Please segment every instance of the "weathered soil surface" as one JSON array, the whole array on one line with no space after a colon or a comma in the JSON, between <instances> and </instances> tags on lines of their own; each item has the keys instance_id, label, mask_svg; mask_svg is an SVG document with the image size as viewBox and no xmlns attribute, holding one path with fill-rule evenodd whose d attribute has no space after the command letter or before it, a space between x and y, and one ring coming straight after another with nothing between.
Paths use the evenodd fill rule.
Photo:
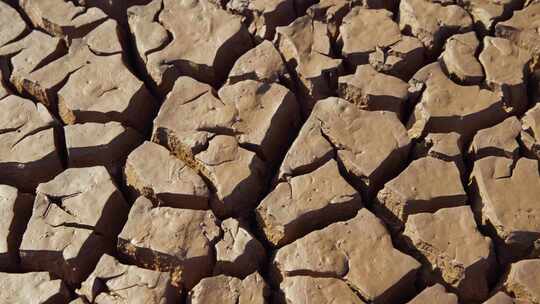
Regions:
<instances>
[{"instance_id":1,"label":"weathered soil surface","mask_svg":"<svg viewBox=\"0 0 540 304\"><path fill-rule=\"evenodd\" d=\"M0 0L0 304L421 304L540 304L540 0Z\"/></svg>"}]
</instances>

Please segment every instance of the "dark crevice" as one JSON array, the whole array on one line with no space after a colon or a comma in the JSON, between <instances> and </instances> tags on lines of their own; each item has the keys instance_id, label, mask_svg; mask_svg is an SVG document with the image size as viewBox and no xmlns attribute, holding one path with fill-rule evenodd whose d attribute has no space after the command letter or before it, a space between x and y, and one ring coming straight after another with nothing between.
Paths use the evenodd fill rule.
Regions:
<instances>
[{"instance_id":1,"label":"dark crevice","mask_svg":"<svg viewBox=\"0 0 540 304\"><path fill-rule=\"evenodd\" d=\"M66 213L76 218L76 214L75 216L71 211L64 207L63 202L64 199L74 197L79 195L82 193L78 192L80 193L75 193L70 195L62 196L58 196L46 195L46 196L48 200L49 204L47 207L43 216L45 217L48 213L51 206L51 205L55 205Z\"/></svg>"},{"instance_id":2,"label":"dark crevice","mask_svg":"<svg viewBox=\"0 0 540 304\"><path fill-rule=\"evenodd\" d=\"M352 283L345 281L345 282L349 288L362 302L366 303L370 303L370 301L363 296L359 291L359 290L355 288L352 284Z\"/></svg>"},{"instance_id":3,"label":"dark crevice","mask_svg":"<svg viewBox=\"0 0 540 304\"><path fill-rule=\"evenodd\" d=\"M13 84L11 81L11 77L13 69L12 63L11 60L14 56L20 52L21 51L18 52L4 57L0 57L0 81L1 81L0 85L2 85L6 88L7 88L9 94L16 94L24 98L24 94L17 94L18 92L17 88Z\"/></svg>"},{"instance_id":4,"label":"dark crevice","mask_svg":"<svg viewBox=\"0 0 540 304\"><path fill-rule=\"evenodd\" d=\"M18 144L27 138L32 136L40 132L48 129L52 127L49 125L50 126L45 126L38 128L36 128L26 133L20 138L11 145L11 149L12 149Z\"/></svg>"},{"instance_id":5,"label":"dark crevice","mask_svg":"<svg viewBox=\"0 0 540 304\"><path fill-rule=\"evenodd\" d=\"M61 41L56 50L46 57L33 68L29 73L32 73L55 61L59 59L68 54L68 50L67 47L63 41Z\"/></svg>"},{"instance_id":6,"label":"dark crevice","mask_svg":"<svg viewBox=\"0 0 540 304\"><path fill-rule=\"evenodd\" d=\"M59 126L54 129L55 138L55 142L56 150L57 152L63 168L68 168L69 160L69 155L66 144L65 131L63 127L64 126Z\"/></svg>"},{"instance_id":7,"label":"dark crevice","mask_svg":"<svg viewBox=\"0 0 540 304\"><path fill-rule=\"evenodd\" d=\"M158 105L162 105L163 99L159 97L161 96L158 91L157 91L153 81L147 73L146 68L143 59L139 56L136 44L136 41L134 36L129 29L130 26L126 25L127 29L124 31L126 32L124 36L125 38L123 42L123 56L124 62L126 66L138 79L142 81L147 89L154 100L158 101ZM154 116L157 115L157 111Z\"/></svg>"}]
</instances>

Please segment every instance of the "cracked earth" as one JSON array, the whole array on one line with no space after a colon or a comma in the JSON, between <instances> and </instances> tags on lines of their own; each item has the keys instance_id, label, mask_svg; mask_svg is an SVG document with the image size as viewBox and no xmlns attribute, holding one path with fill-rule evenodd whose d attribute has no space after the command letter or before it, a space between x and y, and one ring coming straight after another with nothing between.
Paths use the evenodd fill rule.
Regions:
<instances>
[{"instance_id":1,"label":"cracked earth","mask_svg":"<svg viewBox=\"0 0 540 304\"><path fill-rule=\"evenodd\" d=\"M540 1L531 0L0 0L0 304L370 304L540 304Z\"/></svg>"}]
</instances>

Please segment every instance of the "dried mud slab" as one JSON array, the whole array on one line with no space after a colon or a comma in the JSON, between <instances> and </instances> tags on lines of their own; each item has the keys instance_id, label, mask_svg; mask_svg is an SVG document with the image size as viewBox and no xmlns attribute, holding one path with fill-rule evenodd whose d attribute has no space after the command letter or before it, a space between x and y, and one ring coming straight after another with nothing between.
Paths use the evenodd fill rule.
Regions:
<instances>
[{"instance_id":1,"label":"dried mud slab","mask_svg":"<svg viewBox=\"0 0 540 304\"><path fill-rule=\"evenodd\" d=\"M13 271L17 270L19 261L19 248L26 225L31 215L33 200L33 196L19 191L15 188L7 185L0 185L0 211L3 217L0 223L0 269L3 271Z\"/></svg>"},{"instance_id":2,"label":"dried mud slab","mask_svg":"<svg viewBox=\"0 0 540 304\"><path fill-rule=\"evenodd\" d=\"M128 207L121 194L112 181L110 176L104 167L91 167L67 169L48 183L40 184L36 190L37 194L34 204L32 215L24 234L20 248L21 261L23 268L36 271L48 271L62 278L69 284L77 284L84 280L91 271L102 254L111 250L114 245L113 240L122 228L128 211Z\"/></svg>"},{"instance_id":3,"label":"dried mud slab","mask_svg":"<svg viewBox=\"0 0 540 304\"><path fill-rule=\"evenodd\" d=\"M425 289L420 293L412 300L406 303L409 304L428 304L432 303L445 304L458 304L458 298L455 294L447 292L444 286L436 284L432 286Z\"/></svg>"},{"instance_id":4,"label":"dried mud slab","mask_svg":"<svg viewBox=\"0 0 540 304\"><path fill-rule=\"evenodd\" d=\"M307 304L311 303L328 304L336 303L359 304L365 304L344 281L334 278L303 276L293 276L291 277L285 277L281 284L277 302L285 304Z\"/></svg>"},{"instance_id":5,"label":"dried mud slab","mask_svg":"<svg viewBox=\"0 0 540 304\"><path fill-rule=\"evenodd\" d=\"M5 303L45 304L48 303L67 303L70 298L70 293L62 281L58 279L54 279L48 272L30 272L28 273L0 273L0 285L2 288L0 295L0 302Z\"/></svg>"},{"instance_id":6,"label":"dried mud slab","mask_svg":"<svg viewBox=\"0 0 540 304\"><path fill-rule=\"evenodd\" d=\"M66 54L54 60L47 59L46 64L38 64L37 68L31 70L14 65L14 72L19 72L11 75L17 88L21 93L28 94L55 111L58 110L60 116L64 123L71 124L89 122L100 122L117 121L140 130L145 130L154 112L155 104L153 99L142 81L138 80L125 65L122 58L121 46L113 43L119 39L113 35L102 34L116 31L116 26L107 22L97 27L83 39L77 39L73 40ZM29 51L20 61L24 62L26 57L31 58L38 49ZM53 41L49 51L56 55ZM100 53L104 50L104 55L95 55Z\"/></svg>"},{"instance_id":7,"label":"dried mud slab","mask_svg":"<svg viewBox=\"0 0 540 304\"><path fill-rule=\"evenodd\" d=\"M520 134L522 128L519 120L514 116L513 116L506 119L502 122L490 128L483 129L477 132L472 141L469 148L469 153L473 159L478 159L489 156L499 156L511 159L518 159L520 151L520 146L516 139Z\"/></svg>"},{"instance_id":8,"label":"dried mud slab","mask_svg":"<svg viewBox=\"0 0 540 304\"><path fill-rule=\"evenodd\" d=\"M448 133L431 133L416 144L413 150L413 158L416 159L428 156L431 157L454 163L462 175L466 173L466 169L462 153L464 146L461 135L454 132Z\"/></svg>"},{"instance_id":9,"label":"dried mud slab","mask_svg":"<svg viewBox=\"0 0 540 304\"><path fill-rule=\"evenodd\" d=\"M221 224L221 228L223 232L223 237L215 244L216 263L214 267L214 275L219 274L223 274L231 276L243 278L259 270L266 261L266 253L265 249L256 237L252 235L246 225L233 218L225 219Z\"/></svg>"},{"instance_id":10,"label":"dried mud slab","mask_svg":"<svg viewBox=\"0 0 540 304\"><path fill-rule=\"evenodd\" d=\"M398 24L392 20L393 14L389 11L384 9L376 10L359 7L355 7L346 15L340 28L340 34L338 38L338 44L341 48L341 52L347 63L353 68L359 65L368 63L369 55L375 51L377 47L382 48L387 48L398 42L402 38Z\"/></svg>"},{"instance_id":11,"label":"dried mud slab","mask_svg":"<svg viewBox=\"0 0 540 304\"><path fill-rule=\"evenodd\" d=\"M394 113L379 111L368 111L362 110L343 99L333 97L319 101L286 155L279 170L278 177L281 180L289 176L294 176L311 172L335 156L337 161L344 167L349 180L367 196L374 195L390 177L398 173L407 158L410 145L410 141L402 124Z\"/></svg>"},{"instance_id":12,"label":"dried mud slab","mask_svg":"<svg viewBox=\"0 0 540 304\"><path fill-rule=\"evenodd\" d=\"M521 121L522 125L521 140L525 148L526 153L528 153L528 156L533 157L540 159L540 104L537 104L532 108L523 116Z\"/></svg>"},{"instance_id":13,"label":"dried mud slab","mask_svg":"<svg viewBox=\"0 0 540 304\"><path fill-rule=\"evenodd\" d=\"M481 35L487 35L494 29L496 24L500 23L500 21L508 19L511 17L514 10L521 8L523 1L519 0L490 1L482 0L466 0L459 4L464 6L471 15L474 22L475 28Z\"/></svg>"},{"instance_id":14,"label":"dried mud slab","mask_svg":"<svg viewBox=\"0 0 540 304\"><path fill-rule=\"evenodd\" d=\"M540 34L537 30L540 25L540 19L537 17L540 12L540 2L533 2L520 10L515 11L510 19L499 23L495 27L495 32L496 36L508 39L515 43L518 46L529 51L532 55L535 61L537 63L540 55Z\"/></svg>"},{"instance_id":15,"label":"dried mud slab","mask_svg":"<svg viewBox=\"0 0 540 304\"><path fill-rule=\"evenodd\" d=\"M238 140L241 145L248 146L264 159L271 163L275 163L284 153L287 145L292 139L291 131L297 130L300 124L298 104L293 93L279 84L269 84L248 80L233 85L222 87L217 93L222 102L235 108L235 116L230 128L233 133L237 135Z\"/></svg>"},{"instance_id":16,"label":"dried mud slab","mask_svg":"<svg viewBox=\"0 0 540 304\"><path fill-rule=\"evenodd\" d=\"M112 250L112 245L110 240L97 233L84 224L79 225L76 218L49 199L44 195L38 194L34 203L33 212L22 240L20 248L21 264L23 269L34 271L47 271L62 278L67 284L75 285L83 281L92 270L102 254Z\"/></svg>"},{"instance_id":17,"label":"dried mud slab","mask_svg":"<svg viewBox=\"0 0 540 304\"><path fill-rule=\"evenodd\" d=\"M242 280L232 277L222 275L203 279L191 290L187 298L187 304L263 304L268 303L269 299L270 291L263 279L258 273L253 273Z\"/></svg>"},{"instance_id":18,"label":"dried mud slab","mask_svg":"<svg viewBox=\"0 0 540 304\"><path fill-rule=\"evenodd\" d=\"M279 280L279 277L293 277L298 275L307 274L311 276L340 278L344 280L365 299L374 303L395 303L406 299L414 294L414 281L420 265L416 260L394 249L390 236L380 220L365 209L361 209L356 217L348 221L335 223L322 230L315 231L298 240L279 249L276 253L272 263L274 277Z\"/></svg>"},{"instance_id":19,"label":"dried mud slab","mask_svg":"<svg viewBox=\"0 0 540 304\"><path fill-rule=\"evenodd\" d=\"M400 40L387 48L383 48L377 47L374 52L370 53L368 61L377 71L400 78L405 81L407 81L424 65L425 57L425 48L421 41L417 38L403 35Z\"/></svg>"},{"instance_id":20,"label":"dried mud slab","mask_svg":"<svg viewBox=\"0 0 540 304\"><path fill-rule=\"evenodd\" d=\"M54 208L55 213L50 214L50 210L45 214L47 222L53 226L80 226L104 236L114 238L121 230L127 216L129 207L106 169L101 166L82 168L68 168L49 182L40 184L36 189L36 193L46 196L51 204L48 209Z\"/></svg>"},{"instance_id":21,"label":"dried mud slab","mask_svg":"<svg viewBox=\"0 0 540 304\"><path fill-rule=\"evenodd\" d=\"M283 246L307 234L337 221L344 220L354 217L356 211L362 207L360 194L340 176L337 162L330 159L327 163L310 173L293 177L278 184L275 188L260 204L256 210L257 220L267 239L274 246Z\"/></svg>"},{"instance_id":22,"label":"dried mud slab","mask_svg":"<svg viewBox=\"0 0 540 304\"><path fill-rule=\"evenodd\" d=\"M22 38L0 47L0 63L6 82L9 81L18 92L24 91L24 81L28 76L28 74L42 67L52 61L63 56L68 51L64 41L60 38L51 36L38 30L34 30Z\"/></svg>"},{"instance_id":23,"label":"dried mud slab","mask_svg":"<svg viewBox=\"0 0 540 304\"><path fill-rule=\"evenodd\" d=\"M529 303L536 304L540 303L540 259L532 259L530 260L525 260L517 262L511 265L509 273L506 278L503 287L507 292L515 297L517 301L522 301L525 303Z\"/></svg>"},{"instance_id":24,"label":"dried mud slab","mask_svg":"<svg viewBox=\"0 0 540 304\"><path fill-rule=\"evenodd\" d=\"M503 292L497 292L497 293L487 300L488 301L483 302L483 304L518 304L520 303L516 303L513 298L512 298L505 293Z\"/></svg>"},{"instance_id":25,"label":"dried mud slab","mask_svg":"<svg viewBox=\"0 0 540 304\"><path fill-rule=\"evenodd\" d=\"M172 286L171 278L169 273L154 271L140 268L136 266L122 264L110 255L104 254L100 259L95 269L76 292L87 301L90 303L108 303L112 304L131 303L151 303L170 304L177 303L180 298L180 290Z\"/></svg>"},{"instance_id":26,"label":"dried mud slab","mask_svg":"<svg viewBox=\"0 0 540 304\"><path fill-rule=\"evenodd\" d=\"M278 27L274 43L282 55L290 71L295 73L298 89L296 93L299 99L303 113L307 116L311 111L316 101L331 96L337 86L338 77L342 70L342 60L332 58L331 43L329 36L327 25L308 16L298 18L286 27Z\"/></svg>"},{"instance_id":27,"label":"dried mud slab","mask_svg":"<svg viewBox=\"0 0 540 304\"><path fill-rule=\"evenodd\" d=\"M440 209L445 208L465 205L467 202L467 195L462 184L459 170L453 163L431 157L426 157L415 160L403 171L394 179L386 183L384 187L377 195L374 206L377 214L388 224L392 231L396 232L403 229L408 217L414 214L427 212L433 213Z\"/></svg>"},{"instance_id":28,"label":"dried mud slab","mask_svg":"<svg viewBox=\"0 0 540 304\"><path fill-rule=\"evenodd\" d=\"M212 209L220 216L243 213L253 208L262 192L266 173L266 164L273 165L284 154L288 144L291 140L291 130L297 130L299 121L297 104L293 93L281 85L265 83L249 80L242 81L230 86L223 86L218 93L219 98L215 96L210 88L190 78L184 77L177 81L155 120L152 140L166 147L178 157L205 176L214 187L215 197L212 201ZM182 92L188 87L191 93Z\"/></svg>"},{"instance_id":29,"label":"dried mud slab","mask_svg":"<svg viewBox=\"0 0 540 304\"><path fill-rule=\"evenodd\" d=\"M227 84L230 85L241 81L250 79L258 81L271 83L276 82L285 82L285 84L290 85L291 79L280 53L270 41L265 40L259 44L259 45L248 51L236 61L229 74Z\"/></svg>"},{"instance_id":30,"label":"dried mud slab","mask_svg":"<svg viewBox=\"0 0 540 304\"><path fill-rule=\"evenodd\" d=\"M350 11L353 7L360 4L360 1L338 0L322 0L311 6L307 9L306 14L315 20L319 21L328 25L328 29L331 38L334 42L336 40L339 33L339 27L342 23L343 19ZM377 1L377 4L381 3Z\"/></svg>"},{"instance_id":31,"label":"dried mud slab","mask_svg":"<svg viewBox=\"0 0 540 304\"><path fill-rule=\"evenodd\" d=\"M322 22L328 24L328 28L332 38L334 41L336 39L339 33L339 28L342 23L344 18L354 7L359 6L371 9L385 9L389 11L394 11L397 6L397 2L394 0L377 1L367 0L358 1L358 0L322 0L308 8L306 14L314 19Z\"/></svg>"},{"instance_id":32,"label":"dried mud slab","mask_svg":"<svg viewBox=\"0 0 540 304\"><path fill-rule=\"evenodd\" d=\"M26 23L17 10L8 4L3 1L0 5L0 46L4 45L15 40L25 33L28 29Z\"/></svg>"},{"instance_id":33,"label":"dried mud slab","mask_svg":"<svg viewBox=\"0 0 540 304\"><path fill-rule=\"evenodd\" d=\"M492 126L502 121L508 116L510 111L507 107L501 94L484 89L477 86L462 86L455 83L446 76L438 63L433 63L426 66L416 73L409 83L413 89L419 94L418 101L407 124L409 136L416 139L421 138L430 133L445 133L456 132L463 136L465 140L469 140L477 130Z\"/></svg>"},{"instance_id":34,"label":"dried mud slab","mask_svg":"<svg viewBox=\"0 0 540 304\"><path fill-rule=\"evenodd\" d=\"M4 79L6 77L2 76L1 70L0 72L0 100L12 94L11 90L9 88Z\"/></svg>"},{"instance_id":35,"label":"dried mud slab","mask_svg":"<svg viewBox=\"0 0 540 304\"><path fill-rule=\"evenodd\" d=\"M146 5L129 7L128 12L129 29L134 38L137 52L141 64L155 86L160 95L165 96L172 88L176 78L180 76L189 76L206 83L216 85L225 80L236 59L252 47L251 39L248 31L241 22L241 18L223 10L208 0L179 1L153 0Z\"/></svg>"},{"instance_id":36,"label":"dried mud slab","mask_svg":"<svg viewBox=\"0 0 540 304\"><path fill-rule=\"evenodd\" d=\"M23 35L28 29L26 24L24 20L17 11L16 9L11 6L7 3L1 1L0 6L0 47L13 41Z\"/></svg>"},{"instance_id":37,"label":"dried mud slab","mask_svg":"<svg viewBox=\"0 0 540 304\"><path fill-rule=\"evenodd\" d=\"M480 233L477 228L472 211L469 206L442 209L432 214L428 213L422 213L409 216L403 235L409 244L410 250L415 251L419 258L424 264L422 275L422 280L429 283L444 283L454 290L462 301L469 302L476 302L484 300L488 297L489 288L496 265L495 254L491 240Z\"/></svg>"},{"instance_id":38,"label":"dried mud slab","mask_svg":"<svg viewBox=\"0 0 540 304\"><path fill-rule=\"evenodd\" d=\"M0 56L9 59L8 63L11 83L22 94L27 94L59 113L64 123L71 124L83 122L106 122L111 120L118 121L143 131L150 120L155 107L153 99L141 81L137 79L125 65L122 50L121 39L118 35L118 25L112 20L108 20L88 29L82 37L70 40L68 49L61 40L35 30L22 39L0 49Z\"/></svg>"},{"instance_id":39,"label":"dried mud slab","mask_svg":"<svg viewBox=\"0 0 540 304\"><path fill-rule=\"evenodd\" d=\"M540 177L538 171L538 164L536 160L521 158L514 160L502 157L489 156L475 161L471 175L473 195L473 206L477 215L481 220L481 224L488 228L497 245L498 259L503 263L524 257L534 252L540 237L540 209L537 204L537 199L540 195Z\"/></svg>"},{"instance_id":40,"label":"dried mud slab","mask_svg":"<svg viewBox=\"0 0 540 304\"><path fill-rule=\"evenodd\" d=\"M225 135L236 138L239 144L255 152L270 163L274 162L283 154L291 135L286 135L289 130L297 129L299 124L298 106L294 94L286 88L278 84L264 83L251 80L242 81L235 84L222 87L216 97L210 88L189 78L178 78L173 90L162 106L154 122L153 140L165 146L179 157L192 157L201 152L216 135ZM188 89L194 93L189 95L181 91Z\"/></svg>"},{"instance_id":41,"label":"dried mud slab","mask_svg":"<svg viewBox=\"0 0 540 304\"><path fill-rule=\"evenodd\" d=\"M241 147L235 138L230 136L219 135L212 139L209 144L207 149L196 155L195 160L200 169L212 185L214 191L210 201L212 209L217 215L223 218L229 215L240 215L245 214L253 209L264 189L266 176L266 167L262 160L254 153Z\"/></svg>"},{"instance_id":42,"label":"dried mud slab","mask_svg":"<svg viewBox=\"0 0 540 304\"><path fill-rule=\"evenodd\" d=\"M294 0L230 0L226 6L227 10L245 17L248 24L249 22L248 31L258 40L273 40L277 26L285 26L291 23L296 18L296 14L294 10Z\"/></svg>"},{"instance_id":43,"label":"dried mud slab","mask_svg":"<svg viewBox=\"0 0 540 304\"><path fill-rule=\"evenodd\" d=\"M116 1L102 0L75 0L74 2L80 6L85 6L83 7L90 8L94 7L98 8L112 18L123 24L127 21L127 8L132 5L136 3L141 2L141 0Z\"/></svg>"},{"instance_id":44,"label":"dried mud slab","mask_svg":"<svg viewBox=\"0 0 540 304\"><path fill-rule=\"evenodd\" d=\"M90 122L101 122L116 121L144 132L149 126L156 107L156 103L142 81L138 80L125 65L122 60L122 56L118 54L107 56L89 56L85 64L79 67L69 75L67 82L58 92L58 105L61 118L67 124ZM36 79L47 78L46 74L49 70L47 66L36 72ZM75 58L83 55L76 51ZM88 54L84 47L79 51ZM50 66L55 66L52 62Z\"/></svg>"},{"instance_id":45,"label":"dried mud slab","mask_svg":"<svg viewBox=\"0 0 540 304\"><path fill-rule=\"evenodd\" d=\"M0 142L2 142L0 149L0 183L14 186L28 193L32 193L38 184L51 179L63 169L56 143L56 128L58 124L44 106L14 95L10 95L0 100Z\"/></svg>"},{"instance_id":46,"label":"dried mud slab","mask_svg":"<svg viewBox=\"0 0 540 304\"><path fill-rule=\"evenodd\" d=\"M451 78L455 79L464 84L471 85L481 83L485 76L484 71L482 66L476 57L480 44L475 32L470 32L462 34L457 34L450 37L446 42L444 50L439 58L439 61Z\"/></svg>"},{"instance_id":47,"label":"dried mud slab","mask_svg":"<svg viewBox=\"0 0 540 304\"><path fill-rule=\"evenodd\" d=\"M126 161L124 171L125 181L132 195L131 199L135 200L138 196L143 195L150 199L157 205L179 208L198 209L208 209L209 190L204 181L194 170L187 166L184 162L173 155L165 148L155 143L146 141L130 153Z\"/></svg>"},{"instance_id":48,"label":"dried mud slab","mask_svg":"<svg viewBox=\"0 0 540 304\"><path fill-rule=\"evenodd\" d=\"M69 125L64 126L64 133L66 144L68 163L68 167L80 167L103 166L117 170L123 163L130 152L136 148L143 140L142 135L132 128L123 126L117 122L108 122L106 123L89 123Z\"/></svg>"},{"instance_id":49,"label":"dried mud slab","mask_svg":"<svg viewBox=\"0 0 540 304\"><path fill-rule=\"evenodd\" d=\"M377 72L372 66L365 64L357 67L354 75L340 76L338 82L338 96L360 107L361 109L373 111L387 111L394 112L401 119L405 109L408 98L408 91L409 85L405 82L398 78Z\"/></svg>"},{"instance_id":50,"label":"dried mud slab","mask_svg":"<svg viewBox=\"0 0 540 304\"><path fill-rule=\"evenodd\" d=\"M484 68L486 76L486 83L493 91L501 91L507 105L514 111L518 113L524 112L528 106L527 87L527 82L528 66L532 59L530 52L517 46L511 41L506 39L493 37L484 37L483 50L478 57Z\"/></svg>"},{"instance_id":51,"label":"dried mud slab","mask_svg":"<svg viewBox=\"0 0 540 304\"><path fill-rule=\"evenodd\" d=\"M195 286L202 278L211 275L214 262L213 249L215 243L221 232L218 224L211 211L181 209L166 207L154 207L151 201L144 197L139 197L132 207L126 224L118 237L118 250L122 257L140 267L163 272L170 272L175 286L180 286L189 290Z\"/></svg>"},{"instance_id":52,"label":"dried mud slab","mask_svg":"<svg viewBox=\"0 0 540 304\"><path fill-rule=\"evenodd\" d=\"M97 8L88 8L77 6L71 1L61 0L52 0L48 1L34 0L19 0L19 4L34 26L43 30L51 35L72 38L78 38L84 36L87 32L98 24L104 22L107 16L104 12Z\"/></svg>"},{"instance_id":53,"label":"dried mud slab","mask_svg":"<svg viewBox=\"0 0 540 304\"><path fill-rule=\"evenodd\" d=\"M439 3L426 0L405 0L400 2L399 9L399 24L402 31L409 33L418 38L425 46L428 57L435 57L442 48L445 40L453 34L466 32L472 29L473 22L466 10L456 5L443 5Z\"/></svg>"}]
</instances>

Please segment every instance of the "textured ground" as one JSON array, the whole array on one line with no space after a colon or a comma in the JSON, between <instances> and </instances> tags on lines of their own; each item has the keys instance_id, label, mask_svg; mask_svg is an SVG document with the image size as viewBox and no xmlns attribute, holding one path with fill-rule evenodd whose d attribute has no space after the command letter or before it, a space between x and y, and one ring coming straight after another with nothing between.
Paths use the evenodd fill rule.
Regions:
<instances>
[{"instance_id":1,"label":"textured ground","mask_svg":"<svg viewBox=\"0 0 540 304\"><path fill-rule=\"evenodd\" d=\"M71 0L1 0L0 13L0 303L145 304L215 304L482 303L540 303L540 2L532 0Z\"/></svg>"}]
</instances>

